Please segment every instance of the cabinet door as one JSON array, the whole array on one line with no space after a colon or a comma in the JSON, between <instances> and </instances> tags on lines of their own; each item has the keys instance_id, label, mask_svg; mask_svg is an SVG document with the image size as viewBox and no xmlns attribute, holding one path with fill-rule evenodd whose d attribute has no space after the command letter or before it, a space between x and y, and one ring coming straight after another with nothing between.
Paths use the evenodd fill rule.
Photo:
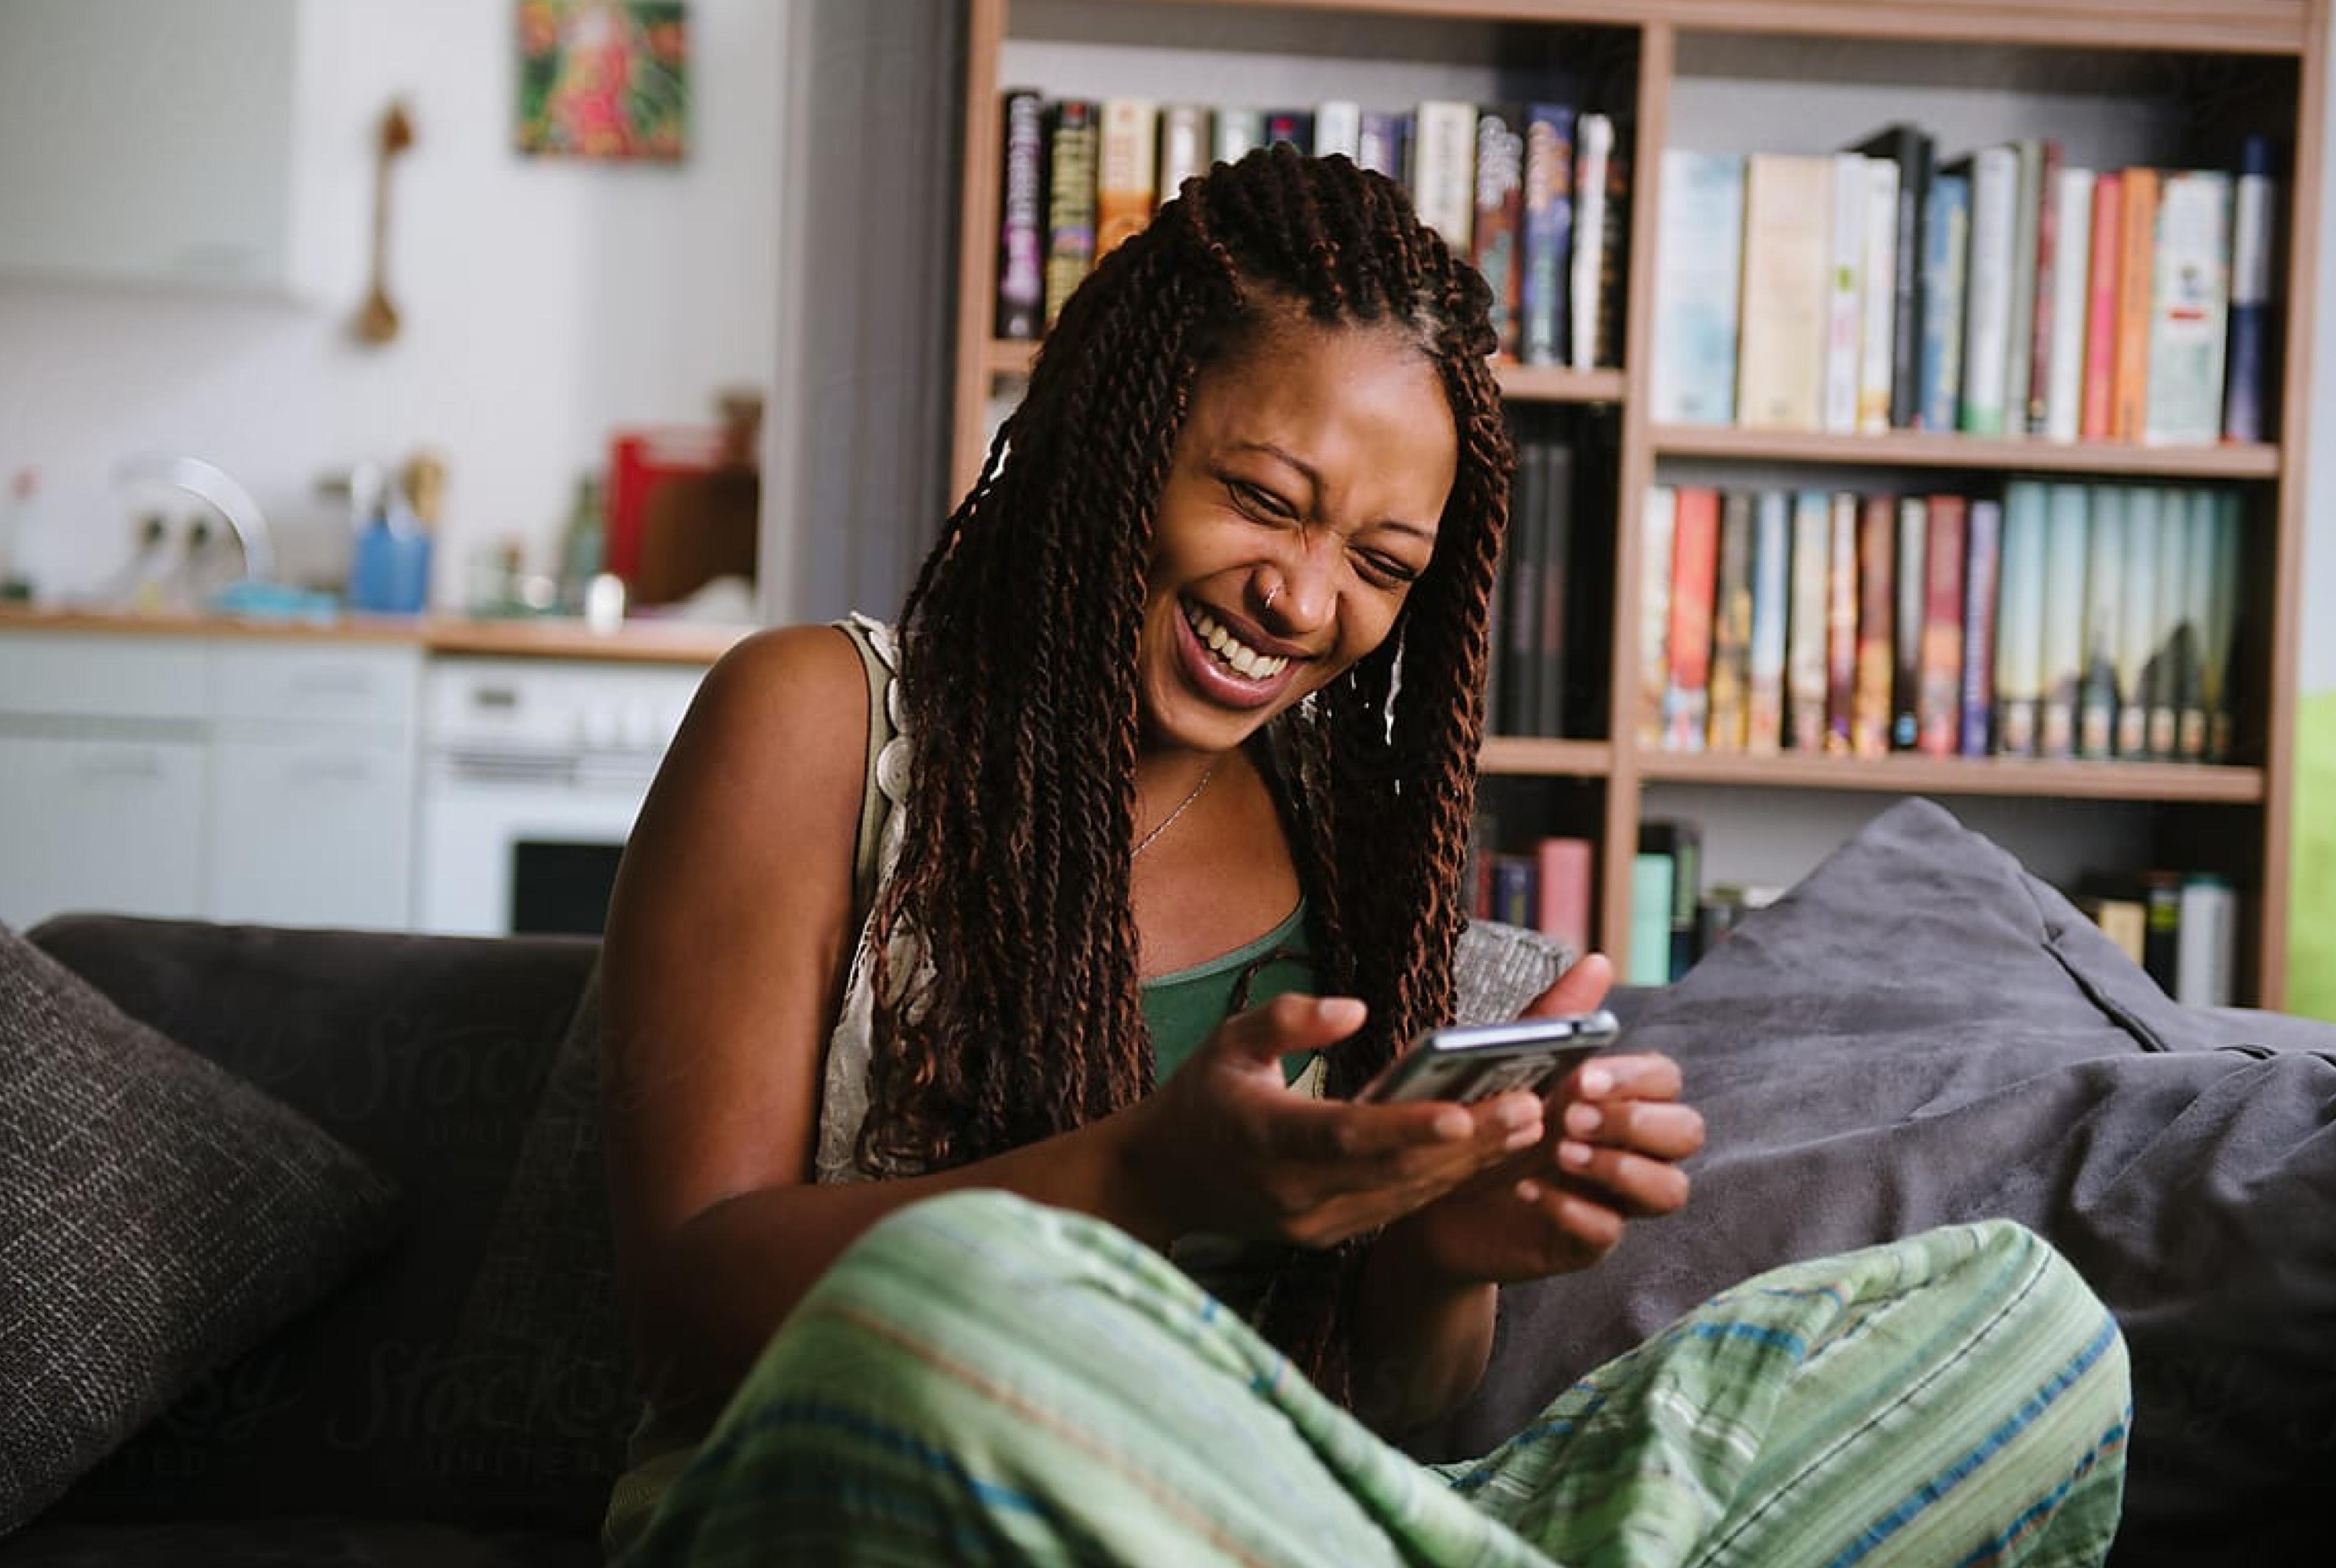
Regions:
<instances>
[{"instance_id":1,"label":"cabinet door","mask_svg":"<svg viewBox=\"0 0 2336 1568\"><path fill-rule=\"evenodd\" d=\"M213 919L297 926L402 928L408 920L414 770L412 750L396 741L326 735L215 740L209 841L212 856L208 914Z\"/></svg>"},{"instance_id":2,"label":"cabinet door","mask_svg":"<svg viewBox=\"0 0 2336 1568\"><path fill-rule=\"evenodd\" d=\"M60 911L87 911L185 918L200 913L205 748L199 740L0 735L0 919L20 929Z\"/></svg>"}]
</instances>

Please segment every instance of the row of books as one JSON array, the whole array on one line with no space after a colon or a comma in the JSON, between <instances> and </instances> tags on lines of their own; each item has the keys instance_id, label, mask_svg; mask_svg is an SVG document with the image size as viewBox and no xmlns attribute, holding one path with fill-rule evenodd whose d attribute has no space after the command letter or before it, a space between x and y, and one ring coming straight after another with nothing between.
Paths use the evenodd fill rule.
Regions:
<instances>
[{"instance_id":1,"label":"row of books","mask_svg":"<svg viewBox=\"0 0 2336 1568\"><path fill-rule=\"evenodd\" d=\"M2155 870L2136 873L2099 873L2082 879L2075 901L2169 996L2184 1005L2229 1007L2235 996L2238 900L2231 882L2214 872ZM1632 863L1629 963L1623 979L1631 985L1663 985L1679 979L1747 915L1774 902L1786 890L1770 884L1704 883L1702 832L1689 821L1650 820L1641 823ZM1525 851L1480 852L1474 875L1475 915L1540 930L1581 953L1591 949L1595 846L1586 838L1552 835L1535 840Z\"/></svg>"},{"instance_id":2,"label":"row of books","mask_svg":"<svg viewBox=\"0 0 2336 1568\"><path fill-rule=\"evenodd\" d=\"M2232 651L2241 600L2242 498L2234 488L2014 479L1996 498L1656 485L1645 504L1637 736L1641 746L1679 752L1818 753L1871 757L1906 750L1932 755L2227 761L2233 742Z\"/></svg>"},{"instance_id":3,"label":"row of books","mask_svg":"<svg viewBox=\"0 0 2336 1568\"><path fill-rule=\"evenodd\" d=\"M2033 139L1983 149L1934 168L1932 138L1903 122L1835 155L1665 151L1658 261L1653 412L1659 421L1846 433L1909 429L2158 443L2263 441L2269 427L2273 187L2269 143L2248 138L2236 170L2134 168L2098 171L2068 164L2058 141Z\"/></svg>"},{"instance_id":4,"label":"row of books","mask_svg":"<svg viewBox=\"0 0 2336 1568\"><path fill-rule=\"evenodd\" d=\"M1575 657L1572 596L1583 587L1577 576L1572 523L1575 492L1575 454L1572 442L1543 440L1520 434L1500 583L1492 609L1490 676L1486 699L1489 727L1494 735L1562 737L1588 717L1571 686L1586 665L1592 673L1605 666L1602 658Z\"/></svg>"},{"instance_id":5,"label":"row of books","mask_svg":"<svg viewBox=\"0 0 2336 1568\"><path fill-rule=\"evenodd\" d=\"M1557 102L1504 107L1432 100L1403 111L1368 110L1348 100L1284 111L1160 102L1134 97L1049 100L1029 89L1003 93L1003 157L995 331L1003 339L1038 338L1095 262L1143 227L1189 176L1265 145L1285 141L1318 156L1339 152L1406 185L1420 215L1491 284L1502 354L1521 363L1582 368L1619 365L1630 163L1611 117Z\"/></svg>"}]
</instances>

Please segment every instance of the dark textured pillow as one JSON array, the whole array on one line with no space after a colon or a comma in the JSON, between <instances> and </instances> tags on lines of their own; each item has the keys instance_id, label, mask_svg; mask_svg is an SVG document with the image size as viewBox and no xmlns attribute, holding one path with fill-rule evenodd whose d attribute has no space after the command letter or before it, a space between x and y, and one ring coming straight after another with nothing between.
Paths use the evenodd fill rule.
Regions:
<instances>
[{"instance_id":1,"label":"dark textured pillow","mask_svg":"<svg viewBox=\"0 0 2336 1568\"><path fill-rule=\"evenodd\" d=\"M363 1162L296 1114L128 1017L54 960L0 926L0 1534L16 1528L203 1373L246 1349L323 1292L391 1233L394 1190Z\"/></svg>"},{"instance_id":2,"label":"dark textured pillow","mask_svg":"<svg viewBox=\"0 0 2336 1568\"><path fill-rule=\"evenodd\" d=\"M2136 1408L2127 1515L2114 1563L2252 1563L2317 1561L2325 1549L2326 1484L2336 1458L2336 1028L2176 1006L2058 893L1933 803L1911 801L1884 813L1780 902L1750 920L1675 988L1644 1000L1627 1043L1678 1057L1711 1133L1685 1214L1636 1228L1598 1269L1505 1291L1494 1368L1469 1405L1412 1446L1436 1457L1488 1449L1581 1373L1652 1333L1697 1301L1759 1269L1984 1215L2014 1217L2051 1239L2118 1314L2134 1357Z\"/></svg>"}]
</instances>

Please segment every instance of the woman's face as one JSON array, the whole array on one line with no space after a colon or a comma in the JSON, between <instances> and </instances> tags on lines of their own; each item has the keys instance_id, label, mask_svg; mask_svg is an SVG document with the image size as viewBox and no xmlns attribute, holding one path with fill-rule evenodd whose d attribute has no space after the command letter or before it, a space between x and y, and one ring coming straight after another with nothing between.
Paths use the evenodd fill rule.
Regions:
<instances>
[{"instance_id":1,"label":"woman's face","mask_svg":"<svg viewBox=\"0 0 2336 1568\"><path fill-rule=\"evenodd\" d=\"M1394 329L1281 320L1263 331L1252 347L1198 379L1159 508L1138 657L1147 740L1157 745L1220 752L1235 746L1278 714L1333 680L1386 639L1414 581L1426 570L1458 462L1456 429L1434 363Z\"/></svg>"}]
</instances>

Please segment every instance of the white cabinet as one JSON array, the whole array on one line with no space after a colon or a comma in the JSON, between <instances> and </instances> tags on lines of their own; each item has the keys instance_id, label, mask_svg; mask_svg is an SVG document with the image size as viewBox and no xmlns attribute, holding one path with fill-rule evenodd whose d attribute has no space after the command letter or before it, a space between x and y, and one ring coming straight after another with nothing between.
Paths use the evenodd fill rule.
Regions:
<instances>
[{"instance_id":1,"label":"white cabinet","mask_svg":"<svg viewBox=\"0 0 2336 1568\"><path fill-rule=\"evenodd\" d=\"M19 930L62 911L97 911L183 918L203 912L201 882L205 747L199 739L146 735L109 736L0 734L0 919Z\"/></svg>"},{"instance_id":2,"label":"white cabinet","mask_svg":"<svg viewBox=\"0 0 2336 1568\"><path fill-rule=\"evenodd\" d=\"M293 287L294 131L299 0L6 0L0 4L0 275L282 294Z\"/></svg>"},{"instance_id":3,"label":"white cabinet","mask_svg":"<svg viewBox=\"0 0 2336 1568\"><path fill-rule=\"evenodd\" d=\"M219 738L213 744L208 841L212 855L206 911L214 919L275 924L402 929L408 921L415 765L413 746L361 734Z\"/></svg>"}]
</instances>

